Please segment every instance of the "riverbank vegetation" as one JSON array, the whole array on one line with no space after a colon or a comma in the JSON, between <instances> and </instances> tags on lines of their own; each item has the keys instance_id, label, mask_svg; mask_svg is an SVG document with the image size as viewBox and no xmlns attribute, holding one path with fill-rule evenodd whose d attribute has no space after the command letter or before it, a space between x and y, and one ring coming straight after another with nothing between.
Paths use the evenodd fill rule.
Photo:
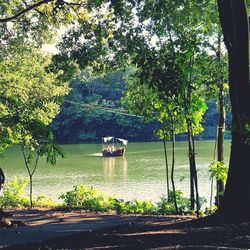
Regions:
<instances>
[{"instance_id":1,"label":"riverbank vegetation","mask_svg":"<svg viewBox=\"0 0 250 250\"><path fill-rule=\"evenodd\" d=\"M175 203L175 199L179 210L179 214L185 214L194 215L195 211L190 209L190 199L186 198L181 191L171 192L168 197L166 196L161 197L158 202L153 202L149 200L138 200L126 201L113 196L109 196L94 188L81 184L82 185L72 187L72 190L66 192L60 195L58 203L49 197L44 195L40 195L36 197L33 197L32 203L34 207L42 207L73 210L76 209L80 209L89 212L115 212L119 214L146 214L165 215L176 214ZM0 208L26 208L30 207L30 200L27 194L27 188L29 183L28 179L15 177L12 181L7 183L3 192L3 194L0 198ZM213 210L214 211L215 207L213 208L205 208L204 211L200 211L201 214L209 213ZM200 198L201 204L204 204L205 200Z\"/></svg>"}]
</instances>

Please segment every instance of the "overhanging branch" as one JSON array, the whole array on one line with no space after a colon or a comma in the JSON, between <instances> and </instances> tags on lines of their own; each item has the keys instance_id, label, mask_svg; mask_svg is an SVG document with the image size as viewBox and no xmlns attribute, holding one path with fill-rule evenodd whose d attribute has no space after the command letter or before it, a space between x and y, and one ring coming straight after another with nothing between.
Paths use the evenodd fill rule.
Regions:
<instances>
[{"instance_id":1,"label":"overhanging branch","mask_svg":"<svg viewBox=\"0 0 250 250\"><path fill-rule=\"evenodd\" d=\"M53 0L43 0L41 1L29 6L23 10L16 14L12 16L4 18L0 18L0 23L4 23L14 20L28 12L44 4L46 4L50 2L53 2Z\"/></svg>"}]
</instances>

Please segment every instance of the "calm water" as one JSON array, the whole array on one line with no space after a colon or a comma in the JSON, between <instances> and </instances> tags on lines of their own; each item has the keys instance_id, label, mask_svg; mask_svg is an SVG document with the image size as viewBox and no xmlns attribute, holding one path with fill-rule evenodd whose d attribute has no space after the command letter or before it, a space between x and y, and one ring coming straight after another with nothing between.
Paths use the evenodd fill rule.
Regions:
<instances>
[{"instance_id":1,"label":"calm water","mask_svg":"<svg viewBox=\"0 0 250 250\"><path fill-rule=\"evenodd\" d=\"M57 165L52 167L46 164L45 160L41 159L34 177L34 194L45 194L55 199L57 199L61 193L71 189L75 185L82 183L90 185L99 189L110 195L114 194L116 197L130 200L135 198L142 199L150 199L154 201L158 201L160 196L166 194L166 177L165 162L163 150L163 146L161 142L156 142L152 143L129 143L125 157L109 158L103 158L100 153L101 145L94 144L66 145L62 146L67 155L67 159L58 159ZM199 183L200 195L208 198L210 193L210 184L208 172L208 165L213 159L214 141L196 141L197 157L197 162ZM175 176L177 189L181 190L188 195L189 189L189 178L187 152L187 142L177 142L176 159L176 167ZM11 147L5 154L4 158L0 160L0 164L6 175L7 181L16 176L21 176L28 177L23 161L21 153L17 147ZM226 140L225 145L225 162L228 163L230 142Z\"/></svg>"}]
</instances>

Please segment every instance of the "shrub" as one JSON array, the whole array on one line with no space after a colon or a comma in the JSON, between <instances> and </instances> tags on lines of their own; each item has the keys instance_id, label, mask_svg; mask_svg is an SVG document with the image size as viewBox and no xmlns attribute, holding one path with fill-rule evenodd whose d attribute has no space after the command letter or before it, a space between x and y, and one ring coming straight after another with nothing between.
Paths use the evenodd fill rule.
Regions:
<instances>
[{"instance_id":1,"label":"shrub","mask_svg":"<svg viewBox=\"0 0 250 250\"><path fill-rule=\"evenodd\" d=\"M126 207L126 211L127 213L144 214L151 214L156 212L156 208L152 202L150 201L146 201L132 200L134 201L130 201L126 203L125 202Z\"/></svg>"},{"instance_id":2,"label":"shrub","mask_svg":"<svg viewBox=\"0 0 250 250\"><path fill-rule=\"evenodd\" d=\"M173 203L168 201L170 200L165 196L161 197L160 196L160 200L161 201L157 202L157 211L158 213L163 215L167 215L175 213L175 208Z\"/></svg>"},{"instance_id":3,"label":"shrub","mask_svg":"<svg viewBox=\"0 0 250 250\"><path fill-rule=\"evenodd\" d=\"M227 179L228 171L228 169L225 163L224 162L214 161L210 164L209 168L210 178L211 180L214 177L217 181L220 180L224 182L225 183Z\"/></svg>"},{"instance_id":4,"label":"shrub","mask_svg":"<svg viewBox=\"0 0 250 250\"><path fill-rule=\"evenodd\" d=\"M25 207L29 206L29 198L24 195L24 193L26 189L29 182L28 179L22 177L18 179L19 178L15 177L14 178L11 182L7 182L5 185L5 190L4 188L3 196L0 197L0 205L5 208L8 207Z\"/></svg>"},{"instance_id":5,"label":"shrub","mask_svg":"<svg viewBox=\"0 0 250 250\"><path fill-rule=\"evenodd\" d=\"M218 209L219 208L215 205L213 205L211 206L206 208L205 210L205 214L207 215L211 215L215 213Z\"/></svg>"},{"instance_id":6,"label":"shrub","mask_svg":"<svg viewBox=\"0 0 250 250\"><path fill-rule=\"evenodd\" d=\"M41 207L56 207L58 204L51 198L47 196L43 195L39 195L35 200L34 202L34 206Z\"/></svg>"},{"instance_id":7,"label":"shrub","mask_svg":"<svg viewBox=\"0 0 250 250\"><path fill-rule=\"evenodd\" d=\"M155 204L150 201L139 201L141 200L125 201L122 199L118 199L112 196L108 196L97 190L92 187L89 187L85 185L80 185L78 186L74 186L72 190L63 194L58 198L63 200L63 207L74 209L83 209L92 212L98 212L115 211L118 213L130 214L128 213L139 214L156 214L167 215L175 213L174 198L174 193L170 192L168 199L166 196L161 197L159 202ZM24 195L26 189L29 182L28 179L15 177L12 182L9 182L5 185L5 189L1 198L0 196L0 206L5 208L8 207L29 207L29 198ZM180 212L190 212L190 199L184 197L182 191L176 191L176 200ZM34 199L33 204L38 207L55 207L59 205L54 200L49 197L44 195L41 195ZM213 209L205 211L206 214L212 213ZM200 203L204 203L204 199L200 198Z\"/></svg>"},{"instance_id":8,"label":"shrub","mask_svg":"<svg viewBox=\"0 0 250 250\"><path fill-rule=\"evenodd\" d=\"M125 201L121 199L117 199L114 197L104 195L103 193L91 187L84 185L79 186L74 186L72 190L63 194L58 198L63 200L63 206L69 208L78 208L83 209L87 211L98 211L102 212L109 211L115 211L119 213L150 214L163 214L161 215L173 214L175 213L174 198L174 193L170 191L170 194L168 198L164 196L160 198L160 201L154 205L151 201L143 201L137 200L129 201ZM178 207L181 212L190 212L190 199L186 198L181 191L176 191L176 198Z\"/></svg>"},{"instance_id":9,"label":"shrub","mask_svg":"<svg viewBox=\"0 0 250 250\"><path fill-rule=\"evenodd\" d=\"M150 201L141 201L137 200L124 202L125 200L113 198L115 197L106 196L101 192L97 190L92 187L88 187L85 185L78 186L74 186L73 190L67 192L58 198L63 199L63 205L68 208L79 208L83 209L87 211L98 211L102 212L109 211L115 211L119 213L130 213L143 214L152 213L156 211L154 204Z\"/></svg>"},{"instance_id":10,"label":"shrub","mask_svg":"<svg viewBox=\"0 0 250 250\"><path fill-rule=\"evenodd\" d=\"M126 204L123 199L117 199L113 197L108 197L108 210L115 211L118 213L127 213L127 209Z\"/></svg>"},{"instance_id":11,"label":"shrub","mask_svg":"<svg viewBox=\"0 0 250 250\"><path fill-rule=\"evenodd\" d=\"M89 187L85 185L81 185L79 186L74 186L72 191L69 191L65 193L67 194L62 194L59 198L59 199L63 199L64 205L65 206L71 208L80 208L91 212L94 211L99 211L103 212L108 210L108 199L101 192L97 190L92 187Z\"/></svg>"},{"instance_id":12,"label":"shrub","mask_svg":"<svg viewBox=\"0 0 250 250\"><path fill-rule=\"evenodd\" d=\"M169 214L173 214L175 213L174 198L174 192L170 191L169 196L169 197L164 196L160 198L160 202L157 203L157 211L159 214L163 214L165 215ZM175 195L178 208L180 212L189 212L190 210L190 199L183 196L183 193L180 191L176 191Z\"/></svg>"},{"instance_id":13,"label":"shrub","mask_svg":"<svg viewBox=\"0 0 250 250\"><path fill-rule=\"evenodd\" d=\"M177 205L180 212L188 212L190 209L190 199L185 197L184 196L182 192L178 190L177 190L175 194L176 198ZM174 205L174 192L171 191L169 195L169 197L168 201L172 204Z\"/></svg>"}]
</instances>

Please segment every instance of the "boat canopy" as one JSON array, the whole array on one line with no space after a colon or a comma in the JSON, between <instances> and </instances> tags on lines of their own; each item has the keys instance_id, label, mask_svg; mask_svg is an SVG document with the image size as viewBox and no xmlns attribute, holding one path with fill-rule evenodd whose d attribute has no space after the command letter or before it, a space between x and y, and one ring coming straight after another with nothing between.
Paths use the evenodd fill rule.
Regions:
<instances>
[{"instance_id":1,"label":"boat canopy","mask_svg":"<svg viewBox=\"0 0 250 250\"><path fill-rule=\"evenodd\" d=\"M122 143L124 143L122 144L126 146L128 144L128 140L123 139L119 138L115 138L116 140ZM114 137L104 137L102 138L104 143L106 143L114 139Z\"/></svg>"},{"instance_id":2,"label":"boat canopy","mask_svg":"<svg viewBox=\"0 0 250 250\"><path fill-rule=\"evenodd\" d=\"M125 145L127 145L128 141L128 140L123 139L119 138L116 139L118 140L124 144Z\"/></svg>"},{"instance_id":3,"label":"boat canopy","mask_svg":"<svg viewBox=\"0 0 250 250\"><path fill-rule=\"evenodd\" d=\"M104 137L103 139L104 143L111 141L113 138L114 137Z\"/></svg>"}]
</instances>

